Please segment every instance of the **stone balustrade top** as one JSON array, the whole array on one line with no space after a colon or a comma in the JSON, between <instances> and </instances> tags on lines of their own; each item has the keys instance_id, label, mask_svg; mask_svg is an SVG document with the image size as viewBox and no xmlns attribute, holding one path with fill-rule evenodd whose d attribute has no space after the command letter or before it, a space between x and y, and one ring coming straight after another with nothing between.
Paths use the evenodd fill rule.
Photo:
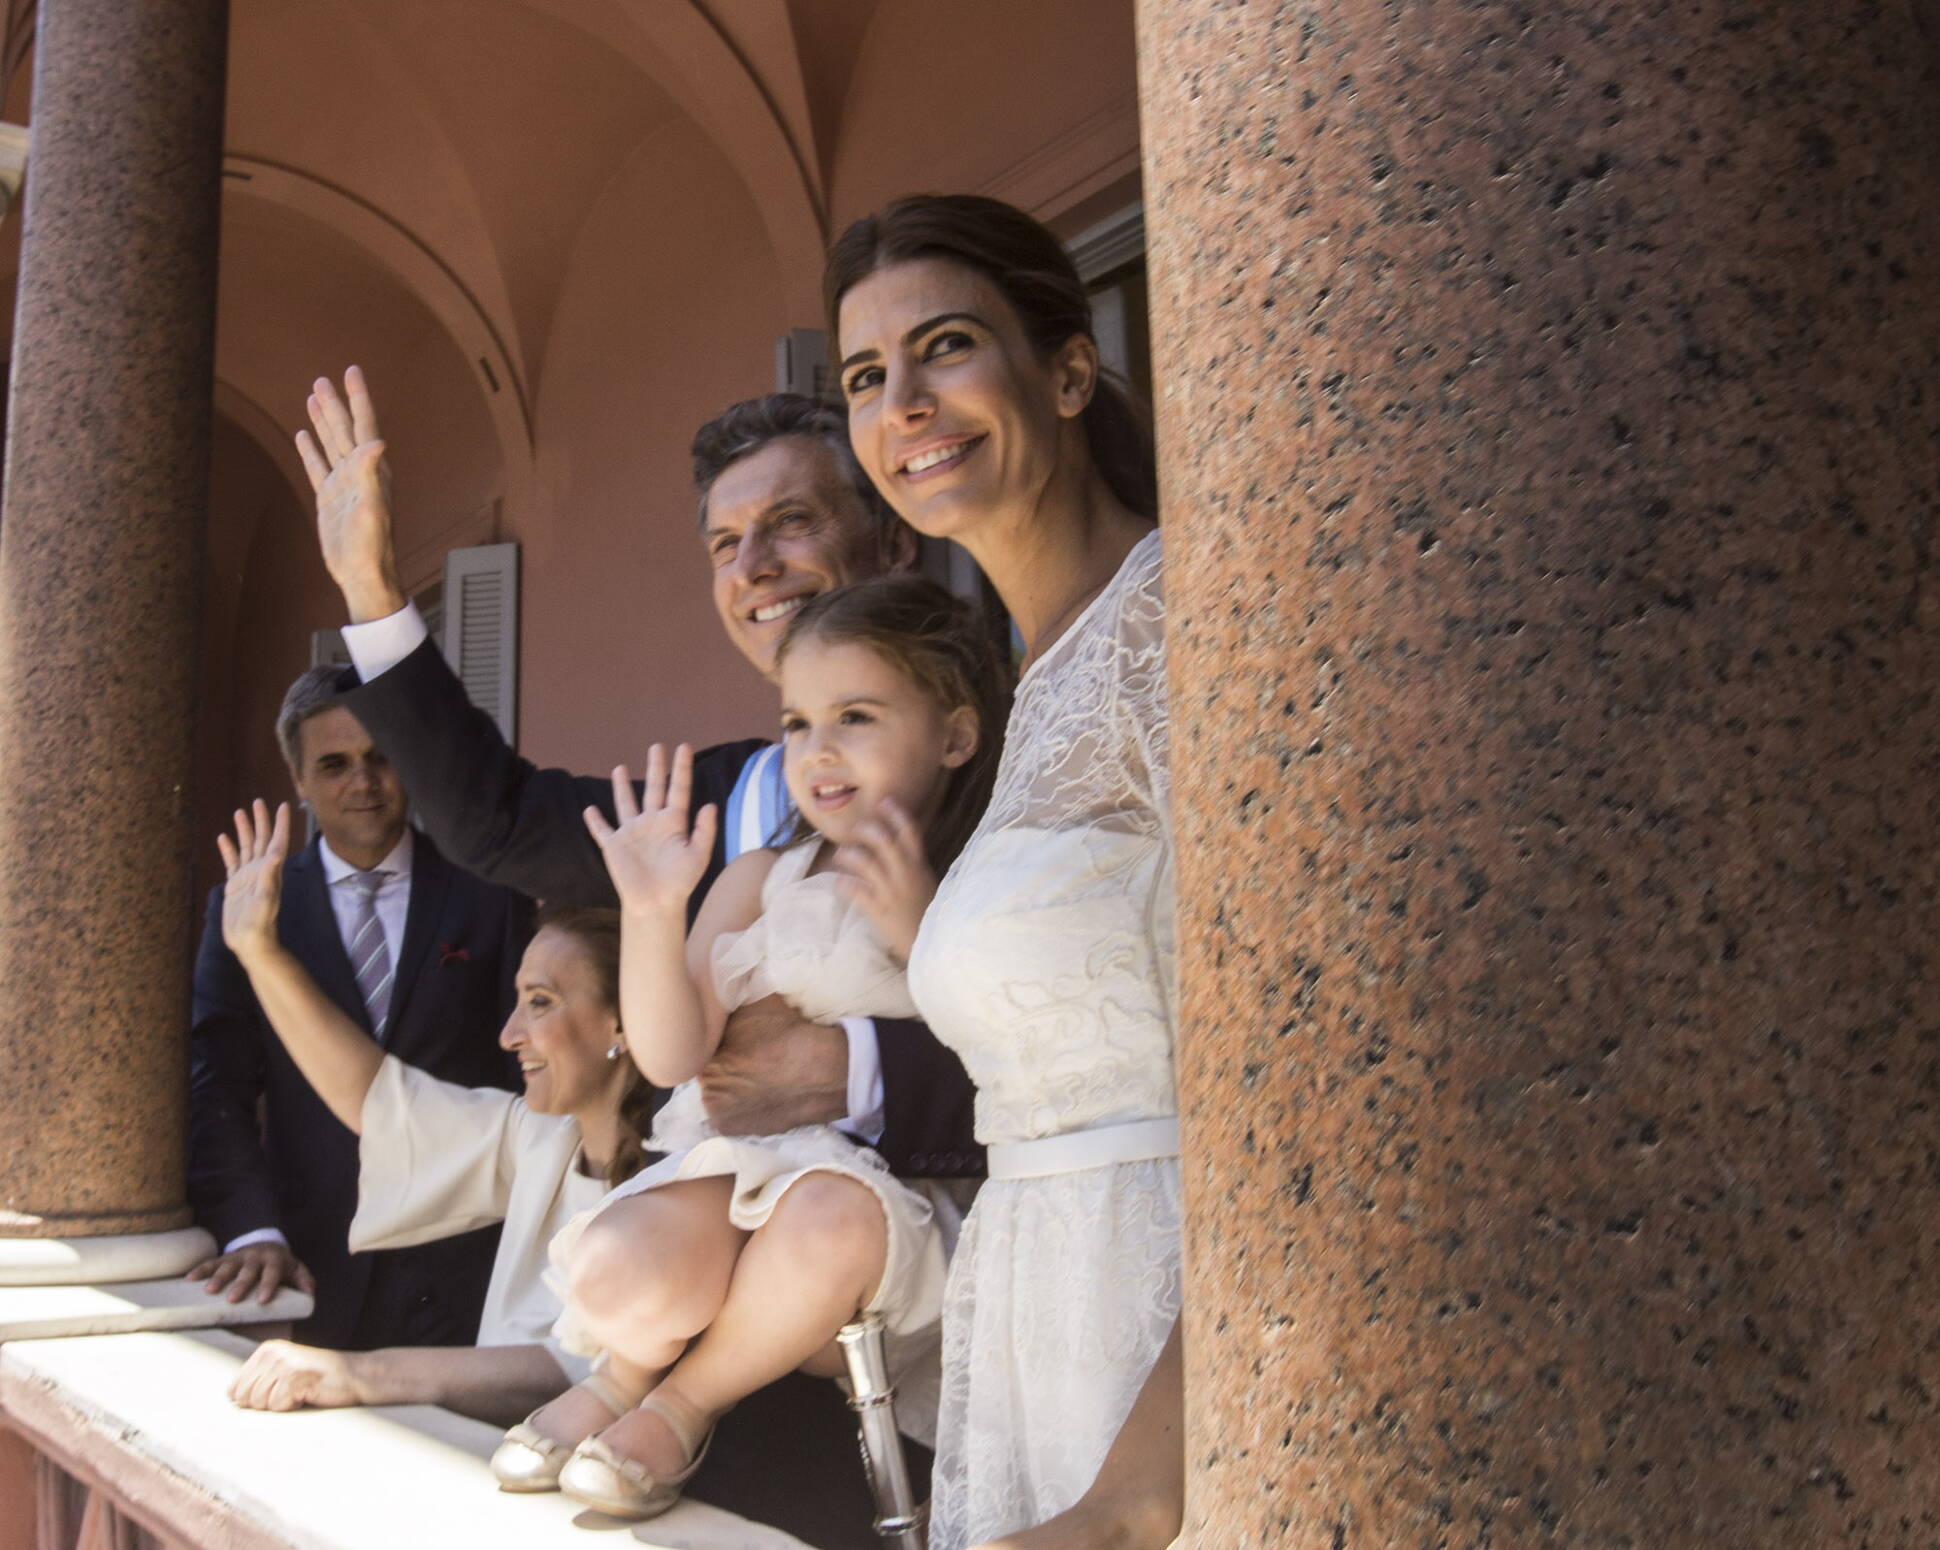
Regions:
<instances>
[{"instance_id":1,"label":"stone balustrade top","mask_svg":"<svg viewBox=\"0 0 1940 1550\"><path fill-rule=\"evenodd\" d=\"M0 1347L0 1417L72 1472L97 1481L139 1518L190 1544L221 1544L241 1550L364 1550L389 1545L597 1550L630 1527L554 1494L515 1496L498 1492L485 1464L500 1435L496 1429L427 1405L271 1414L237 1409L225 1391L252 1344L224 1331L16 1340ZM631 1529L631 1543L667 1550L811 1550L801 1540L703 1503L682 1501L670 1514Z\"/></svg>"}]
</instances>

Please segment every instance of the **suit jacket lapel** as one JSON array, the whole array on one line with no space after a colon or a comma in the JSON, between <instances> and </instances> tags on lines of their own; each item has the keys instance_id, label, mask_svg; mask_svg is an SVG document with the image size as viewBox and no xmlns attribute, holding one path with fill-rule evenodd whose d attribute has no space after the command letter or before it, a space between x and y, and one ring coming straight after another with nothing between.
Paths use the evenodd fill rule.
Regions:
<instances>
[{"instance_id":1,"label":"suit jacket lapel","mask_svg":"<svg viewBox=\"0 0 1940 1550\"><path fill-rule=\"evenodd\" d=\"M443 922L452 869L422 831L413 836L413 858L410 894L388 1020L392 1042L404 1027L404 1013L413 991L422 975L430 970L429 959L441 931L446 929Z\"/></svg>"},{"instance_id":2,"label":"suit jacket lapel","mask_svg":"<svg viewBox=\"0 0 1940 1550\"><path fill-rule=\"evenodd\" d=\"M325 994L369 1032L368 1015L341 937L329 895L317 841L313 841L287 864L280 924L283 940L310 970Z\"/></svg>"}]
</instances>

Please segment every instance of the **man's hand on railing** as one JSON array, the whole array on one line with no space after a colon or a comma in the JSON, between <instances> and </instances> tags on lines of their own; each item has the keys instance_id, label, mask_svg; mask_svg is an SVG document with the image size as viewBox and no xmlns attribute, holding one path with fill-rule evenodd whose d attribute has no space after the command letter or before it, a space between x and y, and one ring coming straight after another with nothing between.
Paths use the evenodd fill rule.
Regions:
<instances>
[{"instance_id":1,"label":"man's hand on railing","mask_svg":"<svg viewBox=\"0 0 1940 1550\"><path fill-rule=\"evenodd\" d=\"M205 1292L212 1295L227 1291L227 1301L240 1302L254 1290L259 1304L269 1304L279 1287L289 1284L305 1294L314 1295L315 1283L311 1273L284 1243L264 1240L202 1261L187 1272L187 1280L206 1281Z\"/></svg>"}]
</instances>

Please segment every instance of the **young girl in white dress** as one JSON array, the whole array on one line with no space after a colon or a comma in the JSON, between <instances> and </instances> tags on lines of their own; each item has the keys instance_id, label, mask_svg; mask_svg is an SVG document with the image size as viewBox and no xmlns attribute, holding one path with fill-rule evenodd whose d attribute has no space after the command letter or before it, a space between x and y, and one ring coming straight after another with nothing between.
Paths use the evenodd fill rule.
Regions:
<instances>
[{"instance_id":1,"label":"young girl in white dress","mask_svg":"<svg viewBox=\"0 0 1940 1550\"><path fill-rule=\"evenodd\" d=\"M762 1138L718 1136L707 1123L694 1078L715 1051L729 1009L777 992L812 1020L912 1015L902 968L936 881L979 816L993 775L1007 702L1003 673L975 612L932 582L897 576L820 595L793 619L779 660L785 776L801 819L791 843L742 855L720 876L687 934L685 904L706 863L718 819L710 806L689 821L691 751L652 749L640 803L623 768L613 778L618 826L587 812L622 904L621 1018L631 1056L653 1083L674 1087L648 1145L666 1154L561 1233L552 1250L568 1296L558 1333L569 1350L602 1352L597 1384L573 1389L526 1423L541 1437L581 1440L557 1476L562 1491L612 1514L643 1518L667 1509L698 1464L715 1419L747 1394L794 1369L839 1372L832 1338L860 1309L881 1313L890 1332L892 1363L934 1343L944 1276L944 1242L929 1199L894 1178L875 1154L832 1126L813 1125ZM616 1391L635 1405L605 1426Z\"/></svg>"}]
</instances>

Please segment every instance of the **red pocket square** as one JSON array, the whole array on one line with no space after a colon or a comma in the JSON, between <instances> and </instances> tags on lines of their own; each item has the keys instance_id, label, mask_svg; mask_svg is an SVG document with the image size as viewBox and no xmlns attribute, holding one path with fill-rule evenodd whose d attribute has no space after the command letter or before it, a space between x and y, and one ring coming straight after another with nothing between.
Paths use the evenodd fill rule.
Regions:
<instances>
[{"instance_id":1,"label":"red pocket square","mask_svg":"<svg viewBox=\"0 0 1940 1550\"><path fill-rule=\"evenodd\" d=\"M461 947L454 947L447 943L439 943L440 967L445 967L455 963L468 963L471 956L468 949Z\"/></svg>"}]
</instances>

